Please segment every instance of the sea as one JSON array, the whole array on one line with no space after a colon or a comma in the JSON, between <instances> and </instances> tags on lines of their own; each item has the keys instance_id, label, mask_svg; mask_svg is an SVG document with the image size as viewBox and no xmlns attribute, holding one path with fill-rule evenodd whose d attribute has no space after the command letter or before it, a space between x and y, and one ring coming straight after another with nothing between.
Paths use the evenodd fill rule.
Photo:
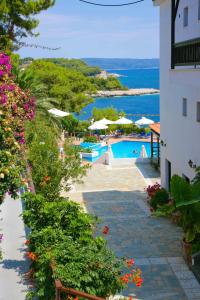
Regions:
<instances>
[{"instance_id":1,"label":"sea","mask_svg":"<svg viewBox=\"0 0 200 300\"><path fill-rule=\"evenodd\" d=\"M143 115L157 122L160 120L159 115L159 101L160 97L159 93L154 95L128 96L117 97L113 97L95 98L94 102L90 104L82 110L79 119L82 120L86 120L90 118L94 107L100 108L113 107L119 111L123 111L126 113L126 117L135 121L141 118L141 116L135 116L135 114ZM123 85L129 88L152 88L159 89L159 68L144 69L137 69L128 70L124 69L118 70L107 70L108 72L118 74L120 75L119 79Z\"/></svg>"}]
</instances>

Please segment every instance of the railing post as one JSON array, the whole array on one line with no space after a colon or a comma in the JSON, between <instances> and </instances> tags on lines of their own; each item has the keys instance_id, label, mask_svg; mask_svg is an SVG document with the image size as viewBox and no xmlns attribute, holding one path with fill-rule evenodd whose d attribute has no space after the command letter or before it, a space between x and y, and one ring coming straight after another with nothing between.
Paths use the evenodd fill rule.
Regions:
<instances>
[{"instance_id":1,"label":"railing post","mask_svg":"<svg viewBox=\"0 0 200 300\"><path fill-rule=\"evenodd\" d=\"M56 296L55 300L61 300L61 291L62 285L60 281L59 280L55 280L56 295Z\"/></svg>"},{"instance_id":2,"label":"railing post","mask_svg":"<svg viewBox=\"0 0 200 300\"><path fill-rule=\"evenodd\" d=\"M60 295L60 290L56 288L56 296L55 300L61 300Z\"/></svg>"}]
</instances>

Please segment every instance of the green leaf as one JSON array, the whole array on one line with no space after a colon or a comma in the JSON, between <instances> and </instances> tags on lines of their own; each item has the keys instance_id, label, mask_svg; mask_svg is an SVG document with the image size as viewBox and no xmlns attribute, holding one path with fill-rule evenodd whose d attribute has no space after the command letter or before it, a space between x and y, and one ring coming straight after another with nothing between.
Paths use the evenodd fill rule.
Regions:
<instances>
[{"instance_id":1,"label":"green leaf","mask_svg":"<svg viewBox=\"0 0 200 300\"><path fill-rule=\"evenodd\" d=\"M195 229L193 227L189 229L188 230L185 235L185 238L187 242L191 242L195 239L196 233Z\"/></svg>"},{"instance_id":2,"label":"green leaf","mask_svg":"<svg viewBox=\"0 0 200 300\"><path fill-rule=\"evenodd\" d=\"M192 199L192 195L191 188L190 184L187 182L181 177L177 175L175 175L172 177L171 184L171 194L175 201L176 205L176 207L180 207L186 205L192 204L192 201L194 201L194 199Z\"/></svg>"}]
</instances>

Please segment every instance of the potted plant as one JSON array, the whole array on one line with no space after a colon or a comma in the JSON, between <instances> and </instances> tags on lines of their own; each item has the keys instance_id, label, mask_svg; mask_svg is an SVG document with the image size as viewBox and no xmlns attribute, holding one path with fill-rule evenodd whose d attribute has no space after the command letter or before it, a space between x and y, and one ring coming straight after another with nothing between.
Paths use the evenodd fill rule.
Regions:
<instances>
[{"instance_id":1,"label":"potted plant","mask_svg":"<svg viewBox=\"0 0 200 300\"><path fill-rule=\"evenodd\" d=\"M148 195L148 202L150 206L150 210L153 212L157 210L159 206L162 206L168 203L169 201L169 194L165 189L161 187L159 183L157 183L155 184L147 187L146 191Z\"/></svg>"},{"instance_id":2,"label":"potted plant","mask_svg":"<svg viewBox=\"0 0 200 300\"><path fill-rule=\"evenodd\" d=\"M191 257L191 253L192 243L200 232L200 184L199 182L191 184L187 182L182 178L180 176L174 175L171 181L171 193L174 200L176 208L180 211L180 222L184 232L184 235L182 241L183 255L187 263L191 265L192 260Z\"/></svg>"}]
</instances>

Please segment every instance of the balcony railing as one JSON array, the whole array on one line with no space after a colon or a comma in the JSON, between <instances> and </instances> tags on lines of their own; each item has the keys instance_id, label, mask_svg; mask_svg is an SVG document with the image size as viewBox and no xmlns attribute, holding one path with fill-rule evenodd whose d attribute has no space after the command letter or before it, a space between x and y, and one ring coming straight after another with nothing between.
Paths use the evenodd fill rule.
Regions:
<instances>
[{"instance_id":1,"label":"balcony railing","mask_svg":"<svg viewBox=\"0 0 200 300\"><path fill-rule=\"evenodd\" d=\"M200 65L200 38L198 39L194 39L179 43L176 43L173 48L173 54L172 52L173 58L173 65L176 66L192 66L197 67L195 66Z\"/></svg>"},{"instance_id":2,"label":"balcony railing","mask_svg":"<svg viewBox=\"0 0 200 300\"><path fill-rule=\"evenodd\" d=\"M106 300L103 298L99 297L89 294L73 289L64 287L61 282L60 280L55 280L56 296L56 300L61 300L64 295L66 295L65 298L66 300L66 296L74 296L90 300Z\"/></svg>"}]
</instances>

